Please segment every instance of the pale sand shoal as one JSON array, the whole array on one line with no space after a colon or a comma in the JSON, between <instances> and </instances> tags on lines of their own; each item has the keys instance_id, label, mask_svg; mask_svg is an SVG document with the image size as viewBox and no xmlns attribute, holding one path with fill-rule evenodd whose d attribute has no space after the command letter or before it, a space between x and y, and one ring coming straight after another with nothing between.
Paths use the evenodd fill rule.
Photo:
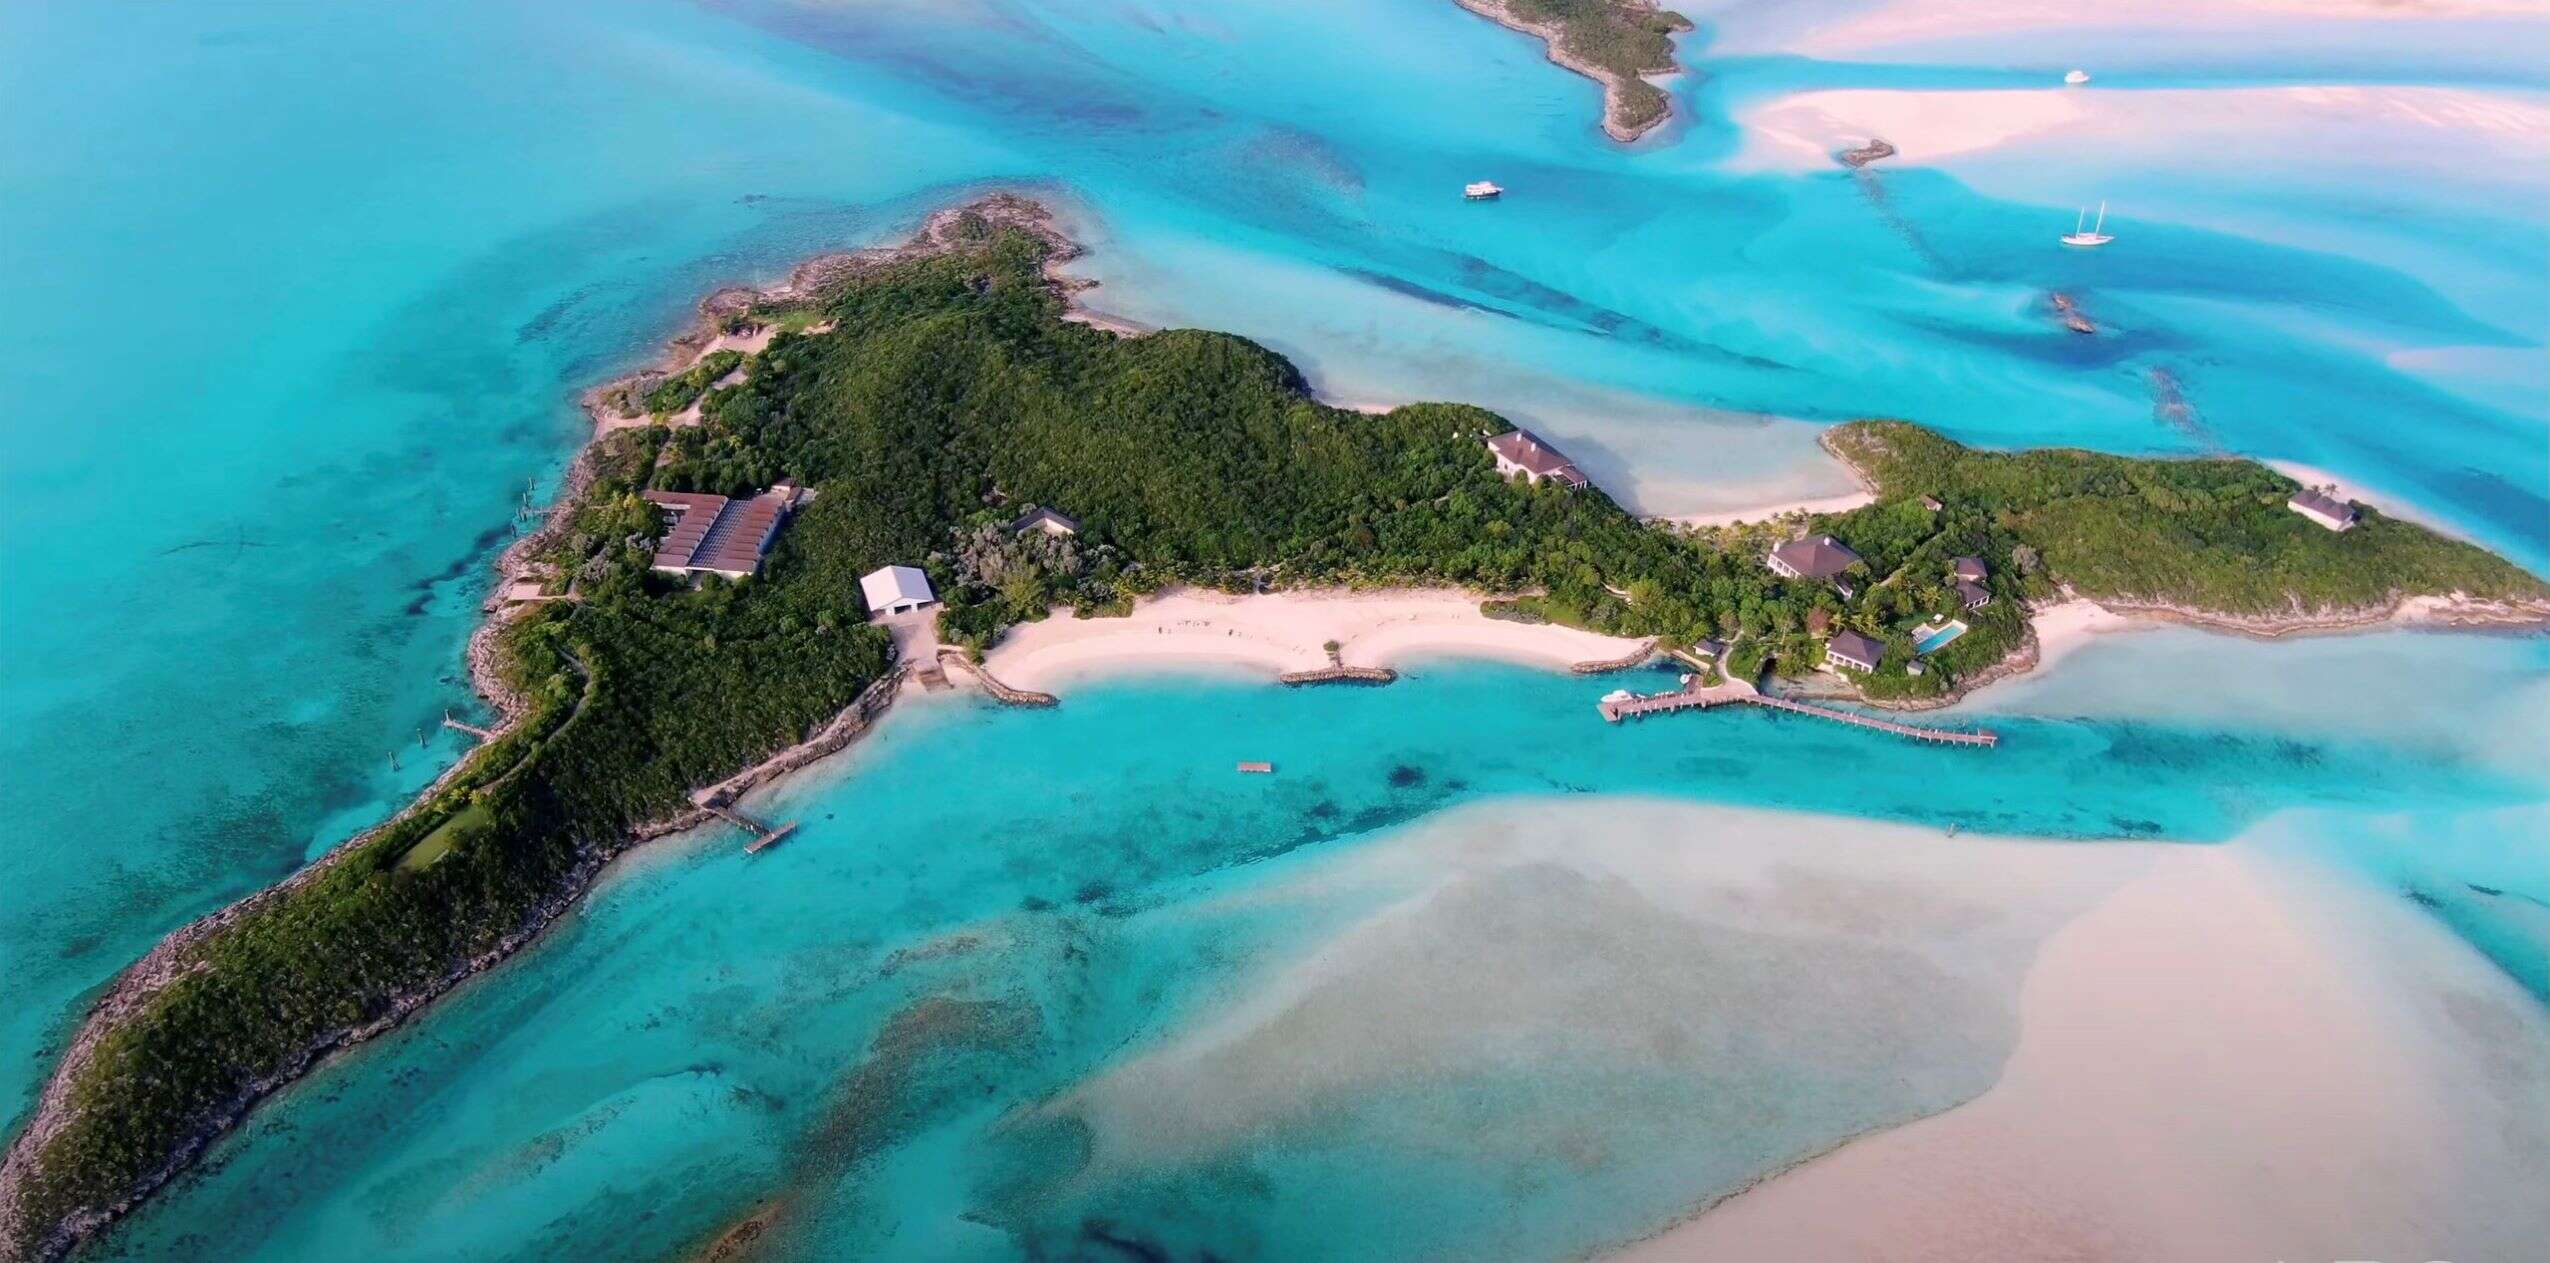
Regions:
<instances>
[{"instance_id":1,"label":"pale sand shoal","mask_svg":"<svg viewBox=\"0 0 2550 1263\"><path fill-rule=\"evenodd\" d=\"M2189 36L2210 30L2249 29L2286 21L2298 27L2333 20L2441 20L2538 15L2538 0L2136 0L2120 5L2111 0L1962 0L1954 5L1895 0L1890 3L1849 7L1832 20L1818 21L1810 9L1804 17L1767 23L1759 33L1740 29L1714 53L1753 51L1758 40L1778 39L1780 50L1799 56L1834 58L1902 45L1917 49L1966 38L1992 39L2039 28L2057 32L2046 41L2048 60L2059 58L2072 33L2147 30Z\"/></svg>"},{"instance_id":2,"label":"pale sand shoal","mask_svg":"<svg viewBox=\"0 0 2550 1263\"><path fill-rule=\"evenodd\" d=\"M2204 130L2216 132L2215 144L2233 144L2233 136L2271 139L2325 135L2331 128L2387 125L2390 135L2445 138L2457 146L2511 146L2527 154L2550 119L2550 108L2528 97L2472 89L2394 85L2285 86L2111 92L2050 82L2044 88L1965 90L1832 89L1795 93L1749 105L1739 115L1746 142L1730 164L1740 169L1809 169L1832 166L1836 152L1882 136L1899 151L1873 168L1926 165L2028 143L2121 149Z\"/></svg>"},{"instance_id":3,"label":"pale sand shoal","mask_svg":"<svg viewBox=\"0 0 2550 1263\"><path fill-rule=\"evenodd\" d=\"M1327 641L1338 640L1344 664L1385 668L1428 656L1482 657L1562 669L1577 662L1618 658L1643 642L1558 626L1500 621L1482 615L1476 594L1428 590L1291 592L1237 597L1200 590L1177 590L1144 599L1127 618L1074 619L1065 613L1014 629L986 657L985 666L997 679L1020 689L1049 690L1060 681L1113 671L1203 666L1267 675L1328 666Z\"/></svg>"},{"instance_id":4,"label":"pale sand shoal","mask_svg":"<svg viewBox=\"0 0 2550 1263\"><path fill-rule=\"evenodd\" d=\"M1856 1141L1772 1179L1618 1257L1643 1263L1688 1259L1955 1261L1982 1259L2454 1259L2522 1257L2523 1242L2550 1239L2550 1206L2535 1190L2550 1148L2550 1028L2539 1006L2436 923L2394 898L2272 862L2236 844L2180 850L2049 939L2022 988L2020 1041L1995 1085L1968 1105Z\"/></svg>"}]
</instances>

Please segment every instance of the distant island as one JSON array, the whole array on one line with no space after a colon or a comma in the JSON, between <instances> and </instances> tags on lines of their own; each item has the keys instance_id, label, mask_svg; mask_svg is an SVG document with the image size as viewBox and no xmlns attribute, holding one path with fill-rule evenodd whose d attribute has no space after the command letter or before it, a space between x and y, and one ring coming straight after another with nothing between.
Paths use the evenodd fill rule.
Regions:
<instances>
[{"instance_id":1,"label":"distant island","mask_svg":"<svg viewBox=\"0 0 2550 1263\"><path fill-rule=\"evenodd\" d=\"M1983 453L1902 421L1839 426L1827 442L1869 484L1869 504L1792 523L1685 527L1642 522L1585 481L1559 452L1477 406L1427 402L1370 415L1321 404L1284 358L1242 337L1189 329L1128 336L1073 319L1070 284L1053 266L1077 251L1036 203L1004 194L933 214L910 244L815 260L774 291L721 291L663 368L595 392L596 433L549 522L503 556L499 611L471 642L471 675L502 716L485 742L403 810L283 883L178 932L120 977L90 1015L0 1168L0 1241L13 1258L54 1258L96 1233L191 1162L269 1093L523 947L636 842L707 822L742 790L855 740L915 671L870 610L912 610L961 652L981 652L1025 622L1118 616L1171 587L1245 594L1418 587L1491 598L1477 617L1644 640L1724 674L1812 677L1872 700L1921 705L2025 664L2031 606L2076 595L2262 633L2388 618L2421 601L2442 617L2535 622L2550 614L2550 592L2538 578L2474 546L2315 492L2251 460L2142 460L2073 451Z\"/></svg>"},{"instance_id":2,"label":"distant island","mask_svg":"<svg viewBox=\"0 0 2550 1263\"><path fill-rule=\"evenodd\" d=\"M1694 29L1692 22L1681 14L1660 8L1653 0L1455 0L1468 11L1545 41L1550 61L1597 81L1604 91L1603 130L1616 141L1632 141L1665 121L1670 115L1670 97L1645 77L1680 72L1669 36Z\"/></svg>"}]
</instances>

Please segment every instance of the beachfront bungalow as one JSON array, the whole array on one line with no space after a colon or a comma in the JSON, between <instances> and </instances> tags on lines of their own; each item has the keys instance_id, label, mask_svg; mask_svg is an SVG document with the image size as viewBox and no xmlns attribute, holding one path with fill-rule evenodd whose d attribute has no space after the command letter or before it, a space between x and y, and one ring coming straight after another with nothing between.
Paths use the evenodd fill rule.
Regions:
<instances>
[{"instance_id":1,"label":"beachfront bungalow","mask_svg":"<svg viewBox=\"0 0 2550 1263\"><path fill-rule=\"evenodd\" d=\"M657 547L651 568L667 573L691 575L716 574L736 579L755 574L777 533L805 495L795 484L784 481L747 500L709 494L646 490L643 497L672 515L672 525Z\"/></svg>"},{"instance_id":2,"label":"beachfront bungalow","mask_svg":"<svg viewBox=\"0 0 2550 1263\"><path fill-rule=\"evenodd\" d=\"M1050 508L1034 507L1011 522L1008 528L1013 534L1035 529L1050 536L1069 537L1077 534L1081 525L1077 520Z\"/></svg>"},{"instance_id":3,"label":"beachfront bungalow","mask_svg":"<svg viewBox=\"0 0 2550 1263\"><path fill-rule=\"evenodd\" d=\"M1693 643L1689 651L1693 657L1706 661L1714 661L1723 659L1729 646L1722 640L1711 638L1700 638Z\"/></svg>"},{"instance_id":4,"label":"beachfront bungalow","mask_svg":"<svg viewBox=\"0 0 2550 1263\"><path fill-rule=\"evenodd\" d=\"M1580 488L1588 485L1588 479L1565 455L1526 430L1514 429L1486 438L1485 443L1494 458L1499 475L1510 478L1518 474L1535 484L1548 481L1567 488Z\"/></svg>"},{"instance_id":5,"label":"beachfront bungalow","mask_svg":"<svg viewBox=\"0 0 2550 1263\"><path fill-rule=\"evenodd\" d=\"M1993 598L1987 589L1976 583L1964 580L1960 580L1953 586L1962 608L1968 611L1977 610L1989 604Z\"/></svg>"},{"instance_id":6,"label":"beachfront bungalow","mask_svg":"<svg viewBox=\"0 0 2550 1263\"><path fill-rule=\"evenodd\" d=\"M1988 577L1989 570L1986 564L1980 557L1972 556L1956 557L1951 564L1951 573L1955 579L1972 583L1980 583Z\"/></svg>"},{"instance_id":7,"label":"beachfront bungalow","mask_svg":"<svg viewBox=\"0 0 2550 1263\"><path fill-rule=\"evenodd\" d=\"M2357 524L2358 514L2354 506L2346 501L2310 488L2304 488L2288 500L2288 507L2295 512L2333 532L2345 532Z\"/></svg>"},{"instance_id":8,"label":"beachfront bungalow","mask_svg":"<svg viewBox=\"0 0 2550 1263\"><path fill-rule=\"evenodd\" d=\"M1767 564L1774 572L1786 578L1830 581L1838 579L1848 568L1861 560L1857 554L1829 535L1790 540L1774 548L1767 557Z\"/></svg>"},{"instance_id":9,"label":"beachfront bungalow","mask_svg":"<svg viewBox=\"0 0 2550 1263\"><path fill-rule=\"evenodd\" d=\"M1875 672L1883 658L1884 648L1881 642L1856 631L1845 630L1833 636L1825 648L1826 664L1845 667L1862 672Z\"/></svg>"},{"instance_id":10,"label":"beachfront bungalow","mask_svg":"<svg viewBox=\"0 0 2550 1263\"><path fill-rule=\"evenodd\" d=\"M935 594L925 573L917 568L901 565L887 565L868 574L861 579L862 594L873 616L889 616L907 613L935 604Z\"/></svg>"}]
</instances>

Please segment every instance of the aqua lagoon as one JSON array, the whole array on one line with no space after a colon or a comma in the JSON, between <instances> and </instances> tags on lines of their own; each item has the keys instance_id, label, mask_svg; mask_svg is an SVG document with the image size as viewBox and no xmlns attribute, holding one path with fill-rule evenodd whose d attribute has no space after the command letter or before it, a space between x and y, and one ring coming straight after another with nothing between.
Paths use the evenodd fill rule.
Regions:
<instances>
[{"instance_id":1,"label":"aqua lagoon","mask_svg":"<svg viewBox=\"0 0 2550 1263\"><path fill-rule=\"evenodd\" d=\"M21 558L0 613L25 663L4 689L15 880L0 896L0 1065L17 1118L94 991L166 931L275 880L395 807L460 751L439 713L469 707L458 655L527 482L544 498L582 432L574 393L647 356L705 289L898 231L964 191L1019 184L1069 208L1100 307L1146 323L1230 328L1285 351L1336 399L1468 398L1546 432L1643 511L1708 511L1844 489L1812 446L1817 421L1902 414L1977 442L2287 457L2357 480L2539 568L2548 563L2541 133L2370 112L2345 152L2232 136L2252 160L2229 164L2113 122L2188 94L2240 93L2257 121L2339 90L2481 104L2518 123L2542 110L2531 20L2321 22L2268 66L2117 27L2071 41L2102 73L2078 127L2111 127L2098 147L2022 137L1875 174L1761 157L1744 119L1826 90L1957 95L2020 86L2006 39L1942 37L1819 57L1778 53L1787 28L1843 9L1723 15L1688 40L1675 125L1630 149L1598 139L1590 86L1550 69L1536 46L1436 0L1309 4L475 3L441 5L13 6L0 36L47 53L0 82L0 270L28 300L0 307L17 360L5 513ZM2027 835L2067 853L2160 840L2255 849L2345 874L2529 995L2542 995L2544 783L2540 640L2403 635L2267 647L2173 631L2117 640L1966 704L2014 737L1988 766L1749 716L1603 732L1578 681L1451 667L1377 694L1291 694L1192 679L1097 685L1049 717L917 708L830 773L781 787L809 829L755 870L712 837L642 851L540 948L288 1094L134 1226L122 1249L149 1257L538 1256L571 1239L670 1254L785 1195L798 1233L950 1258L1081 1243L1091 1222L1192 1245L1229 1222L1276 1254L1359 1224L1368 1243L1466 1251L1485 1230L1547 1255L1627 1242L1800 1155L1972 1099L2012 1045L2015 990L2036 946L2115 878L2013 909L1990 943L1885 945L1947 962L1960 1017L1923 1037L1909 1090L1877 1090L1873 1061L1805 1086L1749 1069L1833 1030L1803 1027L1718 1066L1794 1115L1723 1141L1557 1128L1559 1114L1707 1127L1687 1086L1404 1046L1321 1095L1225 1112L1214 1148L1128 1147L1131 1068L1272 1005L1276 979L1547 802L1785 813L1862 865L1855 837ZM1753 827L1663 811L1607 834L1600 811L1516 844L1520 872L1572 850L1574 881L1636 883L1671 838ZM1549 1123L1529 1150L1446 1164L1480 1104ZM2108 194L2133 227L2094 258L2063 254L2046 231ZM1762 930L1721 909L1618 996ZM1349 1025L1444 964L1378 954ZM1468 923L1575 934L1494 883ZM2079 340L2041 315L2048 290L2078 293L2114 336ZM1235 732L1288 771L1254 790L1227 783ZM1556 982L1515 1038L1576 1028ZM1530 1174L1534 1193L1503 1221L1481 1210ZM2323 702L2415 686L2364 716ZM1978 880L1944 855L1914 885ZM1484 175L1510 190L1492 207L1456 195Z\"/></svg>"}]
</instances>

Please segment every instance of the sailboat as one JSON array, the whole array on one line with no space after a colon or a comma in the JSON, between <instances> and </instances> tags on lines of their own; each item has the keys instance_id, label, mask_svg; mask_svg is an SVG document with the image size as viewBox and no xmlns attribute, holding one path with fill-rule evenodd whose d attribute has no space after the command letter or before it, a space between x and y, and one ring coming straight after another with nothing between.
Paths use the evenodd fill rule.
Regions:
<instances>
[{"instance_id":1,"label":"sailboat","mask_svg":"<svg viewBox=\"0 0 2550 1263\"><path fill-rule=\"evenodd\" d=\"M2076 218L2076 229L2074 233L2063 236L2060 241L2066 246L2085 247L2102 246L2112 241L2113 236L2102 232L2106 205L2103 200L2099 206L2096 225L2088 225L2088 211L2085 207Z\"/></svg>"}]
</instances>

